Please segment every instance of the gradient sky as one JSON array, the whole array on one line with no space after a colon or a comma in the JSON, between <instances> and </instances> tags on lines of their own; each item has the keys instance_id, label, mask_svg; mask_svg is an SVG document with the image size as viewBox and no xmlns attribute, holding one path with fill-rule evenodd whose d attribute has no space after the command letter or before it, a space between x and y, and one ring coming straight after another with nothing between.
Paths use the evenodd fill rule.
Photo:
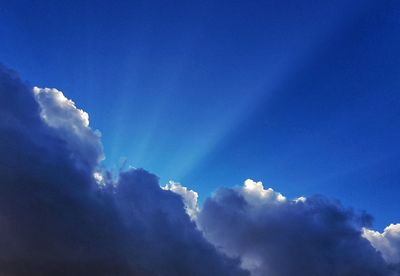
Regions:
<instances>
[{"instance_id":1,"label":"gradient sky","mask_svg":"<svg viewBox=\"0 0 400 276\"><path fill-rule=\"evenodd\" d=\"M391 223L400 221L400 5L397 1L111 1L17 1L0 1L0 62L14 69L33 85L58 88L89 114L92 127L101 131L106 156L105 165L116 169L124 164L144 168L158 175L163 183L171 178L199 192L202 199L221 186L239 185L247 178L263 181L265 186L274 188L290 198L318 193L334 197L357 209L365 209L375 217L375 228L380 229Z\"/></svg>"}]
</instances>

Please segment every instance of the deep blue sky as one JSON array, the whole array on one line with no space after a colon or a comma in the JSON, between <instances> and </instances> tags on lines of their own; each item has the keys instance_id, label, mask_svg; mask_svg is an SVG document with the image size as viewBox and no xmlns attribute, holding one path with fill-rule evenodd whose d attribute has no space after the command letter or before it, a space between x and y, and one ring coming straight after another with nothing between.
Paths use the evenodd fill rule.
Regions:
<instances>
[{"instance_id":1,"label":"deep blue sky","mask_svg":"<svg viewBox=\"0 0 400 276\"><path fill-rule=\"evenodd\" d=\"M400 2L396 1L99 1L3 1L0 6L0 62L14 69L33 85L59 88L89 114L92 127L101 130L107 159L104 164L117 168L124 158L134 167L142 167L159 175L162 182L173 179L198 191L202 199L221 186L239 185L247 178L258 180L290 197L319 193L340 199L344 204L369 211L375 218L377 229L400 219Z\"/></svg>"}]
</instances>

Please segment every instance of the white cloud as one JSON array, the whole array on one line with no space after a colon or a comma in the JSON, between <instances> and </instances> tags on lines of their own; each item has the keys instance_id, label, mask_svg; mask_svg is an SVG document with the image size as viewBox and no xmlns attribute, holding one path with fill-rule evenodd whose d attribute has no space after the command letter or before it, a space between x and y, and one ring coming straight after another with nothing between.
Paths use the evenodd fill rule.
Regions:
<instances>
[{"instance_id":1,"label":"white cloud","mask_svg":"<svg viewBox=\"0 0 400 276\"><path fill-rule=\"evenodd\" d=\"M43 121L52 128L57 130L57 134L65 141L71 151L75 153L74 157L82 163L91 166L96 165L100 160L104 158L103 155L99 131L93 131L89 126L89 115L81 109L77 108L73 101L65 97L62 92L54 88L44 88L34 87L33 90L35 98L39 105L41 110L40 114ZM93 159L96 162L93 164Z\"/></svg>"},{"instance_id":2,"label":"white cloud","mask_svg":"<svg viewBox=\"0 0 400 276\"><path fill-rule=\"evenodd\" d=\"M396 224L391 224L385 228L381 234L380 232L364 228L363 229L363 237L367 239L375 249L379 251L382 255L385 260L389 263L400 263L400 223Z\"/></svg>"},{"instance_id":3,"label":"white cloud","mask_svg":"<svg viewBox=\"0 0 400 276\"><path fill-rule=\"evenodd\" d=\"M247 202L256 205L261 205L267 203L281 203L286 201L286 198L280 193L275 191L271 188L265 189L261 181L256 182L248 178L244 183L243 187L240 191L243 196Z\"/></svg>"},{"instance_id":4,"label":"white cloud","mask_svg":"<svg viewBox=\"0 0 400 276\"><path fill-rule=\"evenodd\" d=\"M173 181L169 181L169 183L165 185L162 189L167 190L169 190L181 196L182 197L186 212L190 217L192 220L195 219L199 211L198 202L198 193L183 186L179 183Z\"/></svg>"},{"instance_id":5,"label":"white cloud","mask_svg":"<svg viewBox=\"0 0 400 276\"><path fill-rule=\"evenodd\" d=\"M100 172L97 171L93 173L93 176L96 181L99 185L104 185L103 178L103 176L101 172Z\"/></svg>"},{"instance_id":6,"label":"white cloud","mask_svg":"<svg viewBox=\"0 0 400 276\"><path fill-rule=\"evenodd\" d=\"M89 127L89 116L86 112L81 109L78 109L73 101L65 97L62 92L54 88L44 88L34 87L33 90L35 96L41 108L41 115L45 122L50 126L57 128L64 127L67 120L68 126L72 128L78 133L80 129Z\"/></svg>"},{"instance_id":7,"label":"white cloud","mask_svg":"<svg viewBox=\"0 0 400 276\"><path fill-rule=\"evenodd\" d=\"M307 199L306 198L306 197L301 196L299 197L294 199L294 202L299 203L305 203Z\"/></svg>"}]
</instances>

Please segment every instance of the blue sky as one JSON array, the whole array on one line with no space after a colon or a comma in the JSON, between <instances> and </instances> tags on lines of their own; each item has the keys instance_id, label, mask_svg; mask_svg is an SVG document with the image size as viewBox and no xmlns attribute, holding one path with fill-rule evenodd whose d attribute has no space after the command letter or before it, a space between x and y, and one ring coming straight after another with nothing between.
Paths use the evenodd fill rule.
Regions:
<instances>
[{"instance_id":1,"label":"blue sky","mask_svg":"<svg viewBox=\"0 0 400 276\"><path fill-rule=\"evenodd\" d=\"M172 178L198 191L204 198L221 186L239 185L247 178L258 180L290 197L319 193L334 197L358 209L364 209L374 215L377 229L399 220L400 138L400 4L393 1L246 1L80 1L73 4L69 1L16 1L2 2L0 9L0 62L18 72L33 85L58 88L90 114L91 125L103 133L102 139L106 156L105 166L117 167L126 159L128 164L157 173L163 183Z\"/></svg>"}]
</instances>

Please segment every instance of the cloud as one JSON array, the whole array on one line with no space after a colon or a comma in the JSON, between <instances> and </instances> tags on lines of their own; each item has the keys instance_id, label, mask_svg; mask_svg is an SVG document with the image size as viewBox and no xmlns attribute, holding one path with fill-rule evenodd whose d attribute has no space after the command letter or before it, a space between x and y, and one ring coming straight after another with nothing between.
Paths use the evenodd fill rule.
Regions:
<instances>
[{"instance_id":1,"label":"cloud","mask_svg":"<svg viewBox=\"0 0 400 276\"><path fill-rule=\"evenodd\" d=\"M97 166L102 154L99 136L89 128L88 115L80 110L58 90L35 88L34 92L13 72L0 66L0 262L0 275L7 275L248 275L239 266L237 260L226 257L205 239L185 212L182 200L177 194L160 188L157 177L143 170L132 169L122 173L114 182L107 171L100 174Z\"/></svg>"},{"instance_id":2,"label":"cloud","mask_svg":"<svg viewBox=\"0 0 400 276\"><path fill-rule=\"evenodd\" d=\"M221 189L212 197L206 200L197 220L198 225L208 239L218 248L231 257L240 257L243 267L251 271L251 275L268 275L272 276L303 275L395 275L384 261L379 253L361 236L360 225L368 225L370 218L362 214L356 214L350 209L343 208L339 203L331 201L321 196L316 196L305 199L287 200L280 194L270 189L264 189L262 183L246 180L243 187L235 189Z\"/></svg>"},{"instance_id":3,"label":"cloud","mask_svg":"<svg viewBox=\"0 0 400 276\"><path fill-rule=\"evenodd\" d=\"M400 263L400 224L391 224L387 227L386 227L382 233L365 228L363 230L363 237L370 241L374 248L381 252L384 258L388 263L395 264Z\"/></svg>"},{"instance_id":4,"label":"cloud","mask_svg":"<svg viewBox=\"0 0 400 276\"><path fill-rule=\"evenodd\" d=\"M40 115L43 121L50 127L56 130L55 134L61 137L67 143L69 152L75 155L76 161L81 163L81 165L85 165L93 167L97 165L104 157L100 140L100 131L93 131L89 126L89 115L84 111L77 108L72 100L66 98L62 92L53 88L42 88L34 87L33 90L35 98L40 108Z\"/></svg>"},{"instance_id":5,"label":"cloud","mask_svg":"<svg viewBox=\"0 0 400 276\"><path fill-rule=\"evenodd\" d=\"M173 181L169 181L166 185L162 187L162 189L167 190L169 190L181 196L187 213L190 217L190 218L194 220L196 218L199 211L198 202L198 193L183 186L179 183Z\"/></svg>"},{"instance_id":6,"label":"cloud","mask_svg":"<svg viewBox=\"0 0 400 276\"><path fill-rule=\"evenodd\" d=\"M261 205L266 203L270 204L274 203L277 204L286 202L286 198L280 193L274 191L272 188L264 189L262 182L256 182L248 178L244 183L243 189L240 189L239 192L246 200L248 202L255 205Z\"/></svg>"},{"instance_id":7,"label":"cloud","mask_svg":"<svg viewBox=\"0 0 400 276\"><path fill-rule=\"evenodd\" d=\"M323 197L300 197L291 201L273 189L265 189L262 183L248 179L241 188L222 188L198 207L198 193L172 181L161 188L156 176L142 169L129 169L116 176L98 166L103 154L99 133L90 128L88 114L79 108L60 91L48 88L31 88L19 79L15 72L0 66L0 275L7 275L232 275L272 276L289 275L352 275L399 275L399 225L390 225L382 234L369 229L371 217L357 213Z\"/></svg>"},{"instance_id":8,"label":"cloud","mask_svg":"<svg viewBox=\"0 0 400 276\"><path fill-rule=\"evenodd\" d=\"M180 196L168 190L160 189L157 176L140 169L123 172L120 177L117 187L116 201L119 208L124 224L129 230L132 244L131 248L135 248L133 254L140 248L137 258L141 260L140 263L145 263L147 269L146 274L163 275L248 275L238 268L238 262L227 258L220 255L211 244L207 243L201 233L185 212L183 203Z\"/></svg>"},{"instance_id":9,"label":"cloud","mask_svg":"<svg viewBox=\"0 0 400 276\"><path fill-rule=\"evenodd\" d=\"M61 134L47 125L40 117L40 109L31 90L15 74L0 66L0 98L2 115L0 119L0 266L2 275L30 275L71 274L75 272L109 272L116 266L122 271L128 270L128 263L118 256L120 252L111 253L109 249L113 246L120 244L117 224L111 219L115 212L110 208L105 208L108 204L103 195L94 195L95 184L90 173L91 167L77 165L76 161L81 159L76 152L71 150L68 143Z\"/></svg>"}]
</instances>

